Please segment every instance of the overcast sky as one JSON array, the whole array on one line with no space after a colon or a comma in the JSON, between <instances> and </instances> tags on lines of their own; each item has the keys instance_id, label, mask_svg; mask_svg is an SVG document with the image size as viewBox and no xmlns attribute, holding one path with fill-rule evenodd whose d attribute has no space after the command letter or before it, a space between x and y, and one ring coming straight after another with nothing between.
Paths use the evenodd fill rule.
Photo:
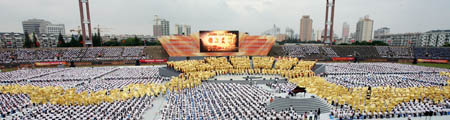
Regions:
<instances>
[{"instance_id":1,"label":"overcast sky","mask_svg":"<svg viewBox=\"0 0 450 120\"><path fill-rule=\"evenodd\" d=\"M154 15L158 15L162 18L169 20L171 33L174 34L174 24L186 24L191 25L192 31L220 29L221 30L238 30L242 32L248 32L251 34L260 34L264 31L269 29L275 24L280 27L284 34L286 26L294 29L295 33L299 33L300 19L302 15L310 15L313 20L313 29L324 29L325 4L325 0L90 0L91 16L93 25L99 24L101 27L110 28L109 33L120 34L141 34L152 35L152 27ZM374 20L374 30L385 26L391 28L391 32L395 33L412 32L423 32L434 29L450 29L450 0L337 0L335 14L335 33L341 36L342 26L343 22L348 22L351 27L351 32L355 31L356 22L363 16L368 15ZM54 23L61 23L66 25L66 31L69 32L69 29L76 28L80 24L78 0L0 0L0 32L23 32L21 22L22 21L33 18L45 19Z\"/></svg>"}]
</instances>

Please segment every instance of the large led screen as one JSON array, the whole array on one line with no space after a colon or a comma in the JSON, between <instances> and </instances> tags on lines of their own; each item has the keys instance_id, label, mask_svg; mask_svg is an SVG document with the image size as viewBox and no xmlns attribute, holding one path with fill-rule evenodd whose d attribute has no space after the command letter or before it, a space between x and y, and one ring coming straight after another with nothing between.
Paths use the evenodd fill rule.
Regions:
<instances>
[{"instance_id":1,"label":"large led screen","mask_svg":"<svg viewBox=\"0 0 450 120\"><path fill-rule=\"evenodd\" d=\"M237 31L200 31L199 41L200 43L200 52L239 52L239 32Z\"/></svg>"},{"instance_id":2,"label":"large led screen","mask_svg":"<svg viewBox=\"0 0 450 120\"><path fill-rule=\"evenodd\" d=\"M275 37L271 36L250 36L247 34L239 34L239 39L238 44L234 45L238 47L238 52L201 52L200 41L200 33L195 33L188 36L182 36L178 35L170 36L163 36L158 38L165 50L170 56L266 56L269 52L275 42Z\"/></svg>"}]
</instances>

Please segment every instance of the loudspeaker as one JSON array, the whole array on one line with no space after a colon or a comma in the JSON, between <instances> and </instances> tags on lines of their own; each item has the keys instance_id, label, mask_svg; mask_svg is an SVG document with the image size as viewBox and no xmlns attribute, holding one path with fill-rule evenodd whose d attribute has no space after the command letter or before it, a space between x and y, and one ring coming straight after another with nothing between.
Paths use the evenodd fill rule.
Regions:
<instances>
[{"instance_id":1,"label":"loudspeaker","mask_svg":"<svg viewBox=\"0 0 450 120\"><path fill-rule=\"evenodd\" d=\"M136 60L136 66L140 66L140 61L138 60Z\"/></svg>"}]
</instances>

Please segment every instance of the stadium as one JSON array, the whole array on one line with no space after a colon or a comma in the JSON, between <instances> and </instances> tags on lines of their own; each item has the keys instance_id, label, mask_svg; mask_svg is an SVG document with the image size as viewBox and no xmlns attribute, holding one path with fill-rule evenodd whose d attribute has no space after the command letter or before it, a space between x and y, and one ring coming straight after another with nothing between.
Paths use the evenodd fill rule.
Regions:
<instances>
[{"instance_id":1,"label":"stadium","mask_svg":"<svg viewBox=\"0 0 450 120\"><path fill-rule=\"evenodd\" d=\"M424 118L449 119L450 105L450 69L420 66L414 64L431 62L446 66L450 57L450 48L443 48L376 46L340 46L316 45L274 45L275 38L270 36L253 36L235 31L203 31L189 36L164 36L158 39L163 46L137 47L87 47L16 49L2 49L0 54L1 66L4 70L11 68L20 68L12 71L0 73L1 82L0 117L4 119L161 119L283 119L287 120L300 119L404 119L409 118L420 119Z\"/></svg>"}]
</instances>

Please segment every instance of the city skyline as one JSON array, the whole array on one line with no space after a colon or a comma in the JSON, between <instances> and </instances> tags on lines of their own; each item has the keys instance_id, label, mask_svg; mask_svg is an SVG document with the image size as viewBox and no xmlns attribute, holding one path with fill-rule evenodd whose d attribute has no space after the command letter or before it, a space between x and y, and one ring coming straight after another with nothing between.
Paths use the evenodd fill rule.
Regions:
<instances>
[{"instance_id":1,"label":"city skyline","mask_svg":"<svg viewBox=\"0 0 450 120\"><path fill-rule=\"evenodd\" d=\"M159 1L145 1L141 0L131 1L117 1L97 0L91 1L92 24L105 26L113 29L110 34L139 34L152 35L153 16L158 15L162 16L173 23L188 24L192 26L193 33L199 30L212 29L235 29L253 34L259 34L274 24L284 28L288 27L294 29L295 34L300 32L298 18L304 15L310 15L312 20L318 21L313 24L313 29L322 29L324 25L324 13L325 3L322 1L266 0L249 0L245 1L233 0L217 0L181 1L177 0ZM400 1L381 0L375 1L368 1L349 0L345 1L336 1L335 33L342 33L342 23L346 22L350 24L350 32L354 32L358 18L362 16L368 15L375 21L374 28L380 28L386 26L392 28L391 33L420 32L437 29L448 29L450 26L446 20L450 19L450 15L446 14L438 14L432 11L443 11L450 10L446 5L450 4L450 1L441 0L423 1L418 0ZM22 32L21 21L34 18L43 19L57 23L65 24L68 31L79 26L79 14L77 1L64 1L44 0L34 1L17 0L13 1L0 1L0 10L9 14L1 14L2 22L2 26L0 32ZM28 7L22 10L19 6ZM205 7L198 8L199 4ZM172 29L170 32L175 33Z\"/></svg>"}]
</instances>

